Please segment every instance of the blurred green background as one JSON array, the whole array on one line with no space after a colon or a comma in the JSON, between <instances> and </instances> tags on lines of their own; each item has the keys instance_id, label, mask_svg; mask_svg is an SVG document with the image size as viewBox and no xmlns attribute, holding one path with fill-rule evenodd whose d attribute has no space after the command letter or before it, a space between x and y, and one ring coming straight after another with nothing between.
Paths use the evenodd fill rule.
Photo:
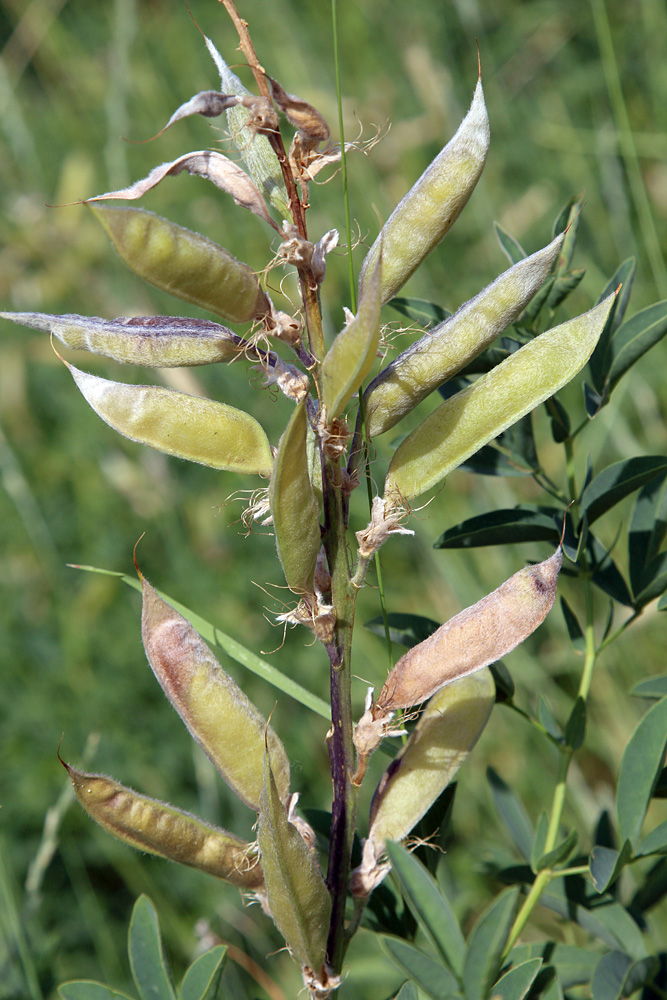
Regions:
<instances>
[{"instance_id":1,"label":"blurred green background","mask_svg":"<svg viewBox=\"0 0 667 1000\"><path fill-rule=\"evenodd\" d=\"M141 648L138 596L117 580L66 568L78 562L130 573L133 544L144 531L139 560L150 581L257 651L272 651L271 662L326 698L327 665L304 631L281 632L272 622L284 599L271 535L242 536L241 503L225 499L258 483L169 459L120 439L89 410L44 336L2 322L0 330L0 544L1 880L0 998L54 997L56 983L89 975L129 989L124 936L134 897L147 890L157 905L177 976L210 930L266 968L272 981L263 987L232 962L228 996L295 996L300 978L284 952L269 923L257 910L241 909L236 892L195 873L132 852L93 827L76 805L49 815L66 785L55 751L64 732L62 756L250 836L252 817L224 789L158 690ZM454 309L506 267L491 226L498 219L531 252L548 243L553 219L569 196L583 192L585 203L575 264L588 268L571 308L588 309L622 258L638 255L638 273L629 313L667 296L667 59L667 9L662 0L526 2L343 0L339 4L343 104L347 139L392 121L389 133L368 157L349 157L351 208L361 241L373 240L379 224L456 128L470 101L477 74L477 38L492 129L491 153L482 179L460 222L405 291ZM224 140L215 121L188 119L145 146L126 143L154 135L178 106L199 90L218 88L216 71L184 4L173 0L0 0L0 308L113 316L149 313L198 315L127 272L84 207L48 208L128 184L162 161ZM412 610L442 620L481 597L527 560L548 556L546 546L434 553L432 543L444 529L470 515L542 496L531 482L457 474L415 520L417 538L393 540L383 553L389 610ZM491 763L522 796L533 816L547 803L556 762L533 732L500 707L462 776L448 865L458 911L468 923L495 891L483 874L484 859L500 848L483 769ZM624 698L633 681L664 669L664 622L653 609L604 657L594 683L588 742L578 761L568 818L585 825L610 802L618 761L642 708ZM324 0L240 0L261 61L286 89L317 105L338 135L330 8ZM663 344L636 368L586 433L585 444L596 461L665 451L665 348ZM266 227L201 179L182 176L165 182L141 204L216 240L259 271L278 244ZM304 805L327 809L330 796L323 722L221 657L265 713L287 741ZM508 661L526 706L543 693L561 719L567 711L580 669L557 608L544 628ZM276 445L290 409L284 400L248 388L254 376L241 367L170 372L167 383L253 410ZM352 948L344 997L383 998L401 982L365 932ZM192 14L231 64L239 62L234 31L216 0L192 0ZM339 176L311 190L310 234L345 225ZM348 297L346 259L331 256L322 304L329 336L341 327ZM360 628L356 648L358 706L368 683L381 681L387 665L381 641ZM552 476L563 480L562 456L541 414L535 423ZM87 355L75 363L106 376L142 382L146 375ZM378 615L377 591L369 586L360 600L359 623ZM381 766L378 760L362 796L361 822ZM616 508L605 530L610 542L626 508ZM577 591L565 580L562 591L579 608ZM574 385L567 396L578 407L582 390ZM42 832L48 814L56 832ZM360 502L354 528L364 526Z\"/></svg>"}]
</instances>

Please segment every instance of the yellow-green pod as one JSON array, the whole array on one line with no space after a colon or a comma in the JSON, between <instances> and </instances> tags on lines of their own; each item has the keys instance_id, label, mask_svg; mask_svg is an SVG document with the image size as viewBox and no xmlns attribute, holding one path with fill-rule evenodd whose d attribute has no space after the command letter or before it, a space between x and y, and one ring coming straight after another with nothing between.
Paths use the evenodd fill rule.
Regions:
<instances>
[{"instance_id":1,"label":"yellow-green pod","mask_svg":"<svg viewBox=\"0 0 667 1000\"><path fill-rule=\"evenodd\" d=\"M273 459L269 442L259 423L249 414L222 403L162 387L119 383L86 373L65 362L86 401L103 420L125 437L168 454L217 469L270 476Z\"/></svg>"},{"instance_id":2,"label":"yellow-green pod","mask_svg":"<svg viewBox=\"0 0 667 1000\"><path fill-rule=\"evenodd\" d=\"M481 82L478 81L469 111L456 133L394 210L363 262L360 278L360 289L369 280L382 249L381 304L386 303L403 285L448 232L469 199L483 169L489 146L490 131Z\"/></svg>"},{"instance_id":3,"label":"yellow-green pod","mask_svg":"<svg viewBox=\"0 0 667 1000\"><path fill-rule=\"evenodd\" d=\"M142 617L142 638L149 663L169 700L194 738L209 757L227 784L249 806L257 812L263 783L263 759L266 738L271 749L280 797L285 800L289 793L289 762L281 741L257 709L223 668L191 624L162 599L148 582L142 577L143 602Z\"/></svg>"},{"instance_id":4,"label":"yellow-green pod","mask_svg":"<svg viewBox=\"0 0 667 1000\"><path fill-rule=\"evenodd\" d=\"M161 316L135 317L123 317L110 320L73 314L56 315L39 313L0 313L1 317L31 328L50 333L69 349L84 350L110 358L121 363L163 368L202 365L232 360L242 353L247 343L222 325L208 320Z\"/></svg>"},{"instance_id":5,"label":"yellow-green pod","mask_svg":"<svg viewBox=\"0 0 667 1000\"><path fill-rule=\"evenodd\" d=\"M613 293L591 310L538 336L469 387L444 402L401 442L390 463L385 484L385 497L388 502L413 499L435 485L482 447L570 381L587 362L601 334L615 298Z\"/></svg>"},{"instance_id":6,"label":"yellow-green pod","mask_svg":"<svg viewBox=\"0 0 667 1000\"><path fill-rule=\"evenodd\" d=\"M515 264L445 321L428 332L387 366L368 387L365 394L366 423L371 437L375 437L391 428L433 391L477 356L512 323L542 285L558 257L564 238L561 234L545 248Z\"/></svg>"},{"instance_id":7,"label":"yellow-green pod","mask_svg":"<svg viewBox=\"0 0 667 1000\"><path fill-rule=\"evenodd\" d=\"M246 890L263 889L263 876L256 846L249 843L182 810L140 794L103 775L85 773L65 764L77 798L88 815L114 837L137 849L192 867Z\"/></svg>"},{"instance_id":8,"label":"yellow-green pod","mask_svg":"<svg viewBox=\"0 0 667 1000\"><path fill-rule=\"evenodd\" d=\"M380 287L381 259L378 258L372 273L362 293L357 314L343 331L338 334L323 361L320 372L320 383L321 401L329 421L339 416L347 403L360 386L372 367L377 355L380 333Z\"/></svg>"},{"instance_id":9,"label":"yellow-green pod","mask_svg":"<svg viewBox=\"0 0 667 1000\"><path fill-rule=\"evenodd\" d=\"M286 809L280 797L272 766L273 754L266 751L264 766L264 784L260 801L258 837L269 907L274 921L293 955L301 965L306 979L306 970L310 970L315 978L325 980L324 970L331 906L331 899L314 853L306 844L295 825L289 822Z\"/></svg>"},{"instance_id":10,"label":"yellow-green pod","mask_svg":"<svg viewBox=\"0 0 667 1000\"><path fill-rule=\"evenodd\" d=\"M272 471L269 496L278 552L289 589L297 593L312 593L315 565L321 542L319 519L319 507L310 481L307 448L308 423L305 399L296 408L281 439Z\"/></svg>"},{"instance_id":11,"label":"yellow-green pod","mask_svg":"<svg viewBox=\"0 0 667 1000\"><path fill-rule=\"evenodd\" d=\"M377 855L383 851L386 840L399 841L406 837L452 780L469 755L488 721L495 698L495 686L491 673L487 668L444 687L433 696L425 707L414 730L381 779L371 803L369 839L374 842Z\"/></svg>"},{"instance_id":12,"label":"yellow-green pod","mask_svg":"<svg viewBox=\"0 0 667 1000\"><path fill-rule=\"evenodd\" d=\"M134 208L113 208L89 203L89 207L104 229L122 260L135 273L158 288L212 312L231 322L247 322L268 312L268 300L251 268L235 259L229 252L208 239L145 210Z\"/></svg>"},{"instance_id":13,"label":"yellow-green pod","mask_svg":"<svg viewBox=\"0 0 667 1000\"><path fill-rule=\"evenodd\" d=\"M478 671L503 657L527 638L545 619L555 600L558 576L562 563L562 550L560 546L553 555L541 563L525 567L513 575L494 591L446 622L429 637L410 649L396 664L384 683L373 709L373 715L381 717L394 711L423 703L445 685Z\"/></svg>"}]
</instances>

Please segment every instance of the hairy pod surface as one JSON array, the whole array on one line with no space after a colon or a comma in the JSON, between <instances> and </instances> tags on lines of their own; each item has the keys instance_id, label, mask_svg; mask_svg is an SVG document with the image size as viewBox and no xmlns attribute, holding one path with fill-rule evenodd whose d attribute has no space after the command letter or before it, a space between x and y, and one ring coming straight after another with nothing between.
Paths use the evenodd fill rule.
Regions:
<instances>
[{"instance_id":1,"label":"hairy pod surface","mask_svg":"<svg viewBox=\"0 0 667 1000\"><path fill-rule=\"evenodd\" d=\"M142 209L136 208L112 208L88 203L91 210L103 227L116 251L126 265L135 273L160 289L212 312L231 322L247 322L268 312L268 300L251 268L235 259L230 253L209 239Z\"/></svg>"},{"instance_id":2,"label":"hairy pod surface","mask_svg":"<svg viewBox=\"0 0 667 1000\"><path fill-rule=\"evenodd\" d=\"M377 355L380 333L380 294L381 256L379 256L361 297L357 314L336 338L322 363L320 377L321 402L325 409L328 420L338 418L352 396L358 389L372 367Z\"/></svg>"},{"instance_id":3,"label":"hairy pod surface","mask_svg":"<svg viewBox=\"0 0 667 1000\"><path fill-rule=\"evenodd\" d=\"M521 569L494 591L444 624L425 640L413 647L398 661L385 682L374 707L374 714L383 714L420 704L445 685L489 665L508 653L526 639L545 619L555 600L558 575L562 564L561 546L548 560Z\"/></svg>"},{"instance_id":4,"label":"hairy pod surface","mask_svg":"<svg viewBox=\"0 0 667 1000\"><path fill-rule=\"evenodd\" d=\"M245 342L222 325L208 320L161 316L139 317L121 317L113 320L69 314L57 315L37 313L0 313L1 317L31 328L50 333L65 346L73 350L83 350L110 358L120 363L141 365L147 367L174 367L204 365L231 360L243 352Z\"/></svg>"},{"instance_id":5,"label":"hairy pod surface","mask_svg":"<svg viewBox=\"0 0 667 1000\"><path fill-rule=\"evenodd\" d=\"M363 262L360 278L361 290L370 278L382 249L381 304L386 303L403 285L448 232L469 199L483 169L489 146L490 130L481 82L478 81L470 108L456 133L394 210Z\"/></svg>"},{"instance_id":6,"label":"hairy pod surface","mask_svg":"<svg viewBox=\"0 0 667 1000\"><path fill-rule=\"evenodd\" d=\"M296 408L280 441L270 482L270 507L273 520L278 552L288 586L295 593L312 593L315 565L321 542L319 518L319 505L311 485L307 447L308 422L305 399Z\"/></svg>"},{"instance_id":7,"label":"hairy pod surface","mask_svg":"<svg viewBox=\"0 0 667 1000\"><path fill-rule=\"evenodd\" d=\"M485 669L466 677L462 677L438 691L426 705L412 734L385 772L374 794L371 805L369 838L373 841L378 854L382 852L386 839L399 841L406 837L452 780L469 755L488 721L495 698L495 685L490 671Z\"/></svg>"},{"instance_id":8,"label":"hairy pod surface","mask_svg":"<svg viewBox=\"0 0 667 1000\"><path fill-rule=\"evenodd\" d=\"M401 442L390 463L385 484L385 496L391 504L392 498L410 500L434 486L478 450L570 381L582 368L592 353L603 330L615 297L613 293L591 310L536 337L470 386L444 402Z\"/></svg>"},{"instance_id":9,"label":"hairy pod surface","mask_svg":"<svg viewBox=\"0 0 667 1000\"><path fill-rule=\"evenodd\" d=\"M143 604L142 611L142 638L149 663L166 695L193 737L200 745L231 789L251 808L257 811L263 783L263 765L265 738L271 748L279 797L284 801L289 793L290 772L288 759L281 741L261 714L234 681L229 677L191 624L162 599L151 585L142 577Z\"/></svg>"},{"instance_id":10,"label":"hairy pod surface","mask_svg":"<svg viewBox=\"0 0 667 1000\"><path fill-rule=\"evenodd\" d=\"M105 776L82 772L65 763L77 798L88 815L113 836L133 847L200 870L244 889L250 890L263 888L264 881L256 847L227 832L175 807L139 794Z\"/></svg>"},{"instance_id":11,"label":"hairy pod surface","mask_svg":"<svg viewBox=\"0 0 667 1000\"><path fill-rule=\"evenodd\" d=\"M477 356L513 322L542 285L558 257L564 238L562 233L546 247L512 266L475 297L467 302L450 317L428 332L387 366L366 389L366 418L369 435L375 437L391 428L433 391Z\"/></svg>"},{"instance_id":12,"label":"hairy pod surface","mask_svg":"<svg viewBox=\"0 0 667 1000\"><path fill-rule=\"evenodd\" d=\"M95 412L111 427L129 439L149 446L170 455L208 466L215 469L270 476L273 461L270 445L261 425L249 414L222 403L157 386L119 383L86 373L65 362L83 396Z\"/></svg>"},{"instance_id":13,"label":"hairy pod surface","mask_svg":"<svg viewBox=\"0 0 667 1000\"><path fill-rule=\"evenodd\" d=\"M267 748L264 761L264 784L260 801L258 837L269 905L272 917L292 953L304 969L312 970L316 978L325 979L320 974L325 964L326 946L331 908L331 899L314 853L306 844L296 827L289 821L286 809L279 794L272 765L273 755Z\"/></svg>"}]
</instances>

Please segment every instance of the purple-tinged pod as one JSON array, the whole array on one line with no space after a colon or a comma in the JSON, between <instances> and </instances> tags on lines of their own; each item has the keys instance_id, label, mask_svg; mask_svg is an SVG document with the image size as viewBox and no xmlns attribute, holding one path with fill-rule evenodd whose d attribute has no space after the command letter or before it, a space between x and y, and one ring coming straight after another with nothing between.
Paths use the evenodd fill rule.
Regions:
<instances>
[{"instance_id":1,"label":"purple-tinged pod","mask_svg":"<svg viewBox=\"0 0 667 1000\"><path fill-rule=\"evenodd\" d=\"M263 767L265 738L271 750L279 797L284 801L288 797L290 775L289 762L282 743L262 715L223 668L191 624L162 599L151 585L142 577L143 604L142 613L142 638L149 663L164 692L193 737L209 757L230 788L252 809L258 810L263 781Z\"/></svg>"},{"instance_id":2,"label":"purple-tinged pod","mask_svg":"<svg viewBox=\"0 0 667 1000\"><path fill-rule=\"evenodd\" d=\"M390 505L401 506L434 486L481 448L569 382L583 367L592 353L604 328L615 298L613 293L591 310L536 337L467 388L448 399L438 407L400 443L390 463L385 484L385 497Z\"/></svg>"},{"instance_id":3,"label":"purple-tinged pod","mask_svg":"<svg viewBox=\"0 0 667 1000\"><path fill-rule=\"evenodd\" d=\"M490 130L481 82L478 81L470 108L456 133L394 210L363 262L360 278L361 290L369 279L382 249L381 304L385 303L394 296L447 233L468 201L483 169L489 146Z\"/></svg>"},{"instance_id":4,"label":"purple-tinged pod","mask_svg":"<svg viewBox=\"0 0 667 1000\"><path fill-rule=\"evenodd\" d=\"M83 350L110 358L120 363L162 368L201 365L230 361L242 354L248 343L223 326L210 320L162 316L136 317L122 317L110 320L73 314L56 315L39 313L18 313L0 313L1 317L30 328L50 333L65 346L73 350Z\"/></svg>"},{"instance_id":5,"label":"purple-tinged pod","mask_svg":"<svg viewBox=\"0 0 667 1000\"><path fill-rule=\"evenodd\" d=\"M365 393L366 423L370 436L375 437L387 431L439 386L454 375L478 355L515 320L542 285L558 258L565 237L561 234L545 248L515 264L450 317L420 338L386 367L369 386Z\"/></svg>"},{"instance_id":6,"label":"purple-tinged pod","mask_svg":"<svg viewBox=\"0 0 667 1000\"><path fill-rule=\"evenodd\" d=\"M258 839L270 912L291 953L300 964L305 981L324 982L327 978L325 966L327 939L331 909L331 900L315 854L306 843L295 825L289 821L287 809L280 796L274 773L274 757L267 747L264 764L264 786L261 794L258 831Z\"/></svg>"},{"instance_id":7,"label":"purple-tinged pod","mask_svg":"<svg viewBox=\"0 0 667 1000\"><path fill-rule=\"evenodd\" d=\"M377 854L381 854L386 840L399 841L406 837L452 780L469 755L488 721L495 698L495 685L490 670L484 669L444 687L432 697L425 707L413 732L385 772L374 794L371 804L369 838L374 843Z\"/></svg>"},{"instance_id":8,"label":"purple-tinged pod","mask_svg":"<svg viewBox=\"0 0 667 1000\"><path fill-rule=\"evenodd\" d=\"M129 439L170 455L209 466L215 469L270 476L273 461L270 445L263 429L251 415L223 403L158 386L119 383L86 373L65 362L83 396L95 412L111 427Z\"/></svg>"},{"instance_id":9,"label":"purple-tinged pod","mask_svg":"<svg viewBox=\"0 0 667 1000\"><path fill-rule=\"evenodd\" d=\"M562 550L560 545L555 553L543 562L525 567L506 580L500 587L444 624L425 640L413 647L398 661L385 682L372 710L374 718L423 703L445 685L475 672L498 660L523 642L545 619L555 600L558 576L562 563Z\"/></svg>"},{"instance_id":10,"label":"purple-tinged pod","mask_svg":"<svg viewBox=\"0 0 667 1000\"><path fill-rule=\"evenodd\" d=\"M263 890L264 882L257 846L246 842L222 829L206 823L197 817L170 805L139 794L106 776L82 772L65 763L77 799L90 817L116 838L135 848L181 864L187 865L224 880L244 890Z\"/></svg>"},{"instance_id":11,"label":"purple-tinged pod","mask_svg":"<svg viewBox=\"0 0 667 1000\"><path fill-rule=\"evenodd\" d=\"M104 229L121 259L133 272L160 289L212 312L231 322L246 322L265 315L269 310L268 300L251 268L235 259L230 253L207 238L142 209L136 208L114 208L87 203Z\"/></svg>"},{"instance_id":12,"label":"purple-tinged pod","mask_svg":"<svg viewBox=\"0 0 667 1000\"><path fill-rule=\"evenodd\" d=\"M321 536L319 520L319 504L311 484L307 448L308 420L306 410L306 401L304 399L296 408L281 439L275 459L271 477L269 497L278 552L288 586L294 593L311 594L314 588L313 583L316 560L321 546Z\"/></svg>"}]
</instances>

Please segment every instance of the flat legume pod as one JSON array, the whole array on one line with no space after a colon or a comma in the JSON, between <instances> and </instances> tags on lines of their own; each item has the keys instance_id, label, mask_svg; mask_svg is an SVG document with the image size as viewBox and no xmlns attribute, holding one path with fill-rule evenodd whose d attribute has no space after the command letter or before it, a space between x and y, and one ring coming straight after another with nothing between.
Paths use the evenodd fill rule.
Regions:
<instances>
[{"instance_id":1,"label":"flat legume pod","mask_svg":"<svg viewBox=\"0 0 667 1000\"><path fill-rule=\"evenodd\" d=\"M386 839L399 841L406 837L452 780L469 755L488 721L495 698L495 685L490 671L485 669L460 679L438 691L426 705L412 734L383 775L371 802L369 838L374 842L378 854L382 853Z\"/></svg>"},{"instance_id":2,"label":"flat legume pod","mask_svg":"<svg viewBox=\"0 0 667 1000\"><path fill-rule=\"evenodd\" d=\"M122 317L110 320L73 314L56 315L37 313L0 313L1 317L31 328L50 333L69 349L84 350L107 357L124 364L135 364L147 367L174 367L202 365L232 360L245 350L247 342L220 324L208 320L161 316L137 317Z\"/></svg>"},{"instance_id":3,"label":"flat legume pod","mask_svg":"<svg viewBox=\"0 0 667 1000\"><path fill-rule=\"evenodd\" d=\"M538 336L470 386L444 402L401 442L390 463L385 484L385 497L389 503L413 499L431 488L482 447L570 381L582 368L590 356L603 330L614 300L613 294L591 310Z\"/></svg>"},{"instance_id":4,"label":"flat legume pod","mask_svg":"<svg viewBox=\"0 0 667 1000\"><path fill-rule=\"evenodd\" d=\"M78 800L90 817L112 835L135 848L200 870L246 890L263 888L263 877L256 846L249 843L182 810L140 794L103 775L85 773L65 764Z\"/></svg>"},{"instance_id":5,"label":"flat legume pod","mask_svg":"<svg viewBox=\"0 0 667 1000\"><path fill-rule=\"evenodd\" d=\"M381 304L386 303L403 285L448 232L470 197L483 168L489 147L490 129L480 80L475 90L471 107L456 133L394 210L363 262L360 278L361 290L372 274L382 246Z\"/></svg>"},{"instance_id":6,"label":"flat legume pod","mask_svg":"<svg viewBox=\"0 0 667 1000\"><path fill-rule=\"evenodd\" d=\"M365 395L367 428L372 438L390 429L427 396L482 352L517 317L544 282L558 256L564 238L562 233L545 248L515 264L450 317L428 332L387 366L368 387Z\"/></svg>"},{"instance_id":7,"label":"flat legume pod","mask_svg":"<svg viewBox=\"0 0 667 1000\"><path fill-rule=\"evenodd\" d=\"M257 811L263 783L263 764L265 739L271 749L279 795L284 801L289 793L289 763L281 741L258 710L226 672L190 623L162 599L148 582L142 577L143 604L142 615L142 637L148 661L165 693L192 735L212 761L230 788L251 808Z\"/></svg>"},{"instance_id":8,"label":"flat legume pod","mask_svg":"<svg viewBox=\"0 0 667 1000\"><path fill-rule=\"evenodd\" d=\"M295 826L289 822L286 809L279 796L272 765L273 757L267 749L264 765L264 786L261 794L258 830L258 838L269 906L274 921L292 953L305 969L309 969L319 978L324 967L331 906L331 900L314 853L306 844Z\"/></svg>"},{"instance_id":9,"label":"flat legume pod","mask_svg":"<svg viewBox=\"0 0 667 1000\"><path fill-rule=\"evenodd\" d=\"M119 383L86 373L65 362L86 401L105 422L129 439L152 447L167 454L209 466L216 469L270 476L273 460L268 439L258 422L248 414L225 404L158 386Z\"/></svg>"},{"instance_id":10,"label":"flat legume pod","mask_svg":"<svg viewBox=\"0 0 667 1000\"><path fill-rule=\"evenodd\" d=\"M561 546L548 560L521 569L494 591L444 624L425 640L413 647L397 662L384 684L373 708L374 717L423 703L443 686L489 665L508 653L526 639L545 619L555 600L557 580L562 563Z\"/></svg>"},{"instance_id":11,"label":"flat legume pod","mask_svg":"<svg viewBox=\"0 0 667 1000\"><path fill-rule=\"evenodd\" d=\"M231 322L247 322L268 312L268 300L251 268L235 259L229 252L205 237L170 222L150 212L136 208L112 208L88 203L90 209L104 228L119 256L132 271L160 289L212 312Z\"/></svg>"},{"instance_id":12,"label":"flat legume pod","mask_svg":"<svg viewBox=\"0 0 667 1000\"><path fill-rule=\"evenodd\" d=\"M277 548L288 586L295 593L312 593L315 565L321 542L319 519L319 506L310 482L307 448L308 421L306 411L306 403L304 399L297 407L281 439L275 460L270 485L270 507L273 518Z\"/></svg>"}]
</instances>

